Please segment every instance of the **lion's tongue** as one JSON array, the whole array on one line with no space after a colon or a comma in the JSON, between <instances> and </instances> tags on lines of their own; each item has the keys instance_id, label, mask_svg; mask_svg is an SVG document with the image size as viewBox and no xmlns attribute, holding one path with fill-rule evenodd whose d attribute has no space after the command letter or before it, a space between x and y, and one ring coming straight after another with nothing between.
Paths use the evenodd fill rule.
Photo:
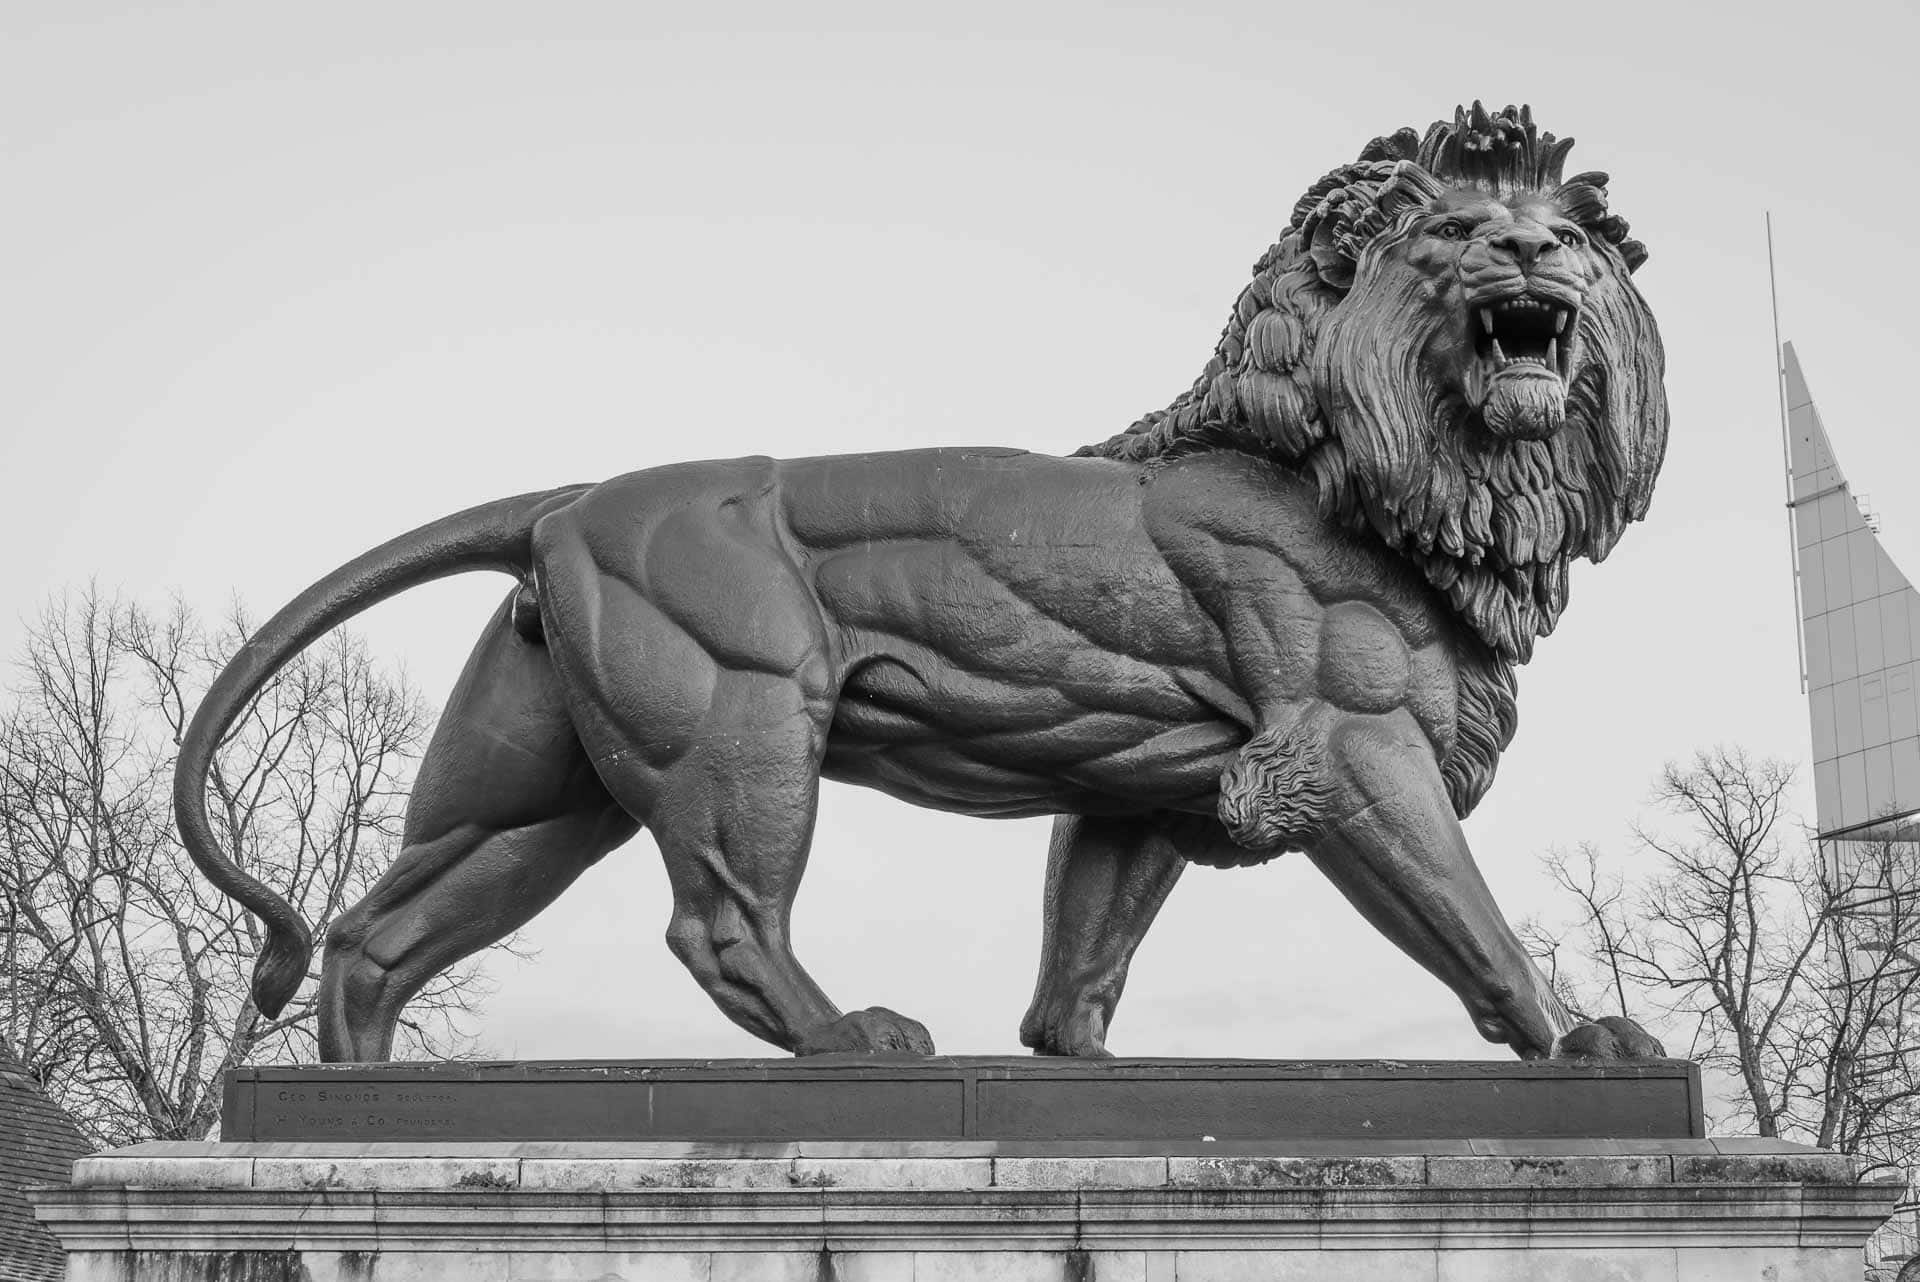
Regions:
<instances>
[{"instance_id":1,"label":"lion's tongue","mask_svg":"<svg viewBox=\"0 0 1920 1282\"><path fill-rule=\"evenodd\" d=\"M1525 364L1509 366L1495 375L1488 388L1482 411L1485 424L1494 434L1507 439L1545 439L1558 430L1564 421L1566 389L1558 375L1545 367Z\"/></svg>"}]
</instances>

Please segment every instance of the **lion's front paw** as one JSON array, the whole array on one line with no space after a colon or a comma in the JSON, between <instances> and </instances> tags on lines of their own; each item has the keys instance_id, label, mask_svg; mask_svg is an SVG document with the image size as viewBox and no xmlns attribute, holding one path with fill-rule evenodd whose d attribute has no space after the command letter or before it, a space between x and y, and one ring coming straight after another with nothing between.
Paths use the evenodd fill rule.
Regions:
<instances>
[{"instance_id":1,"label":"lion's front paw","mask_svg":"<svg viewBox=\"0 0 1920 1282\"><path fill-rule=\"evenodd\" d=\"M1575 1027L1557 1039L1552 1052L1553 1059L1639 1060L1667 1057L1663 1044L1633 1020L1618 1016L1607 1016Z\"/></svg>"},{"instance_id":2,"label":"lion's front paw","mask_svg":"<svg viewBox=\"0 0 1920 1282\"><path fill-rule=\"evenodd\" d=\"M934 1054L934 1044L926 1028L919 1022L882 1006L849 1012L838 1019L810 1030L803 1036L794 1053L801 1056L837 1053L887 1053Z\"/></svg>"}]
</instances>

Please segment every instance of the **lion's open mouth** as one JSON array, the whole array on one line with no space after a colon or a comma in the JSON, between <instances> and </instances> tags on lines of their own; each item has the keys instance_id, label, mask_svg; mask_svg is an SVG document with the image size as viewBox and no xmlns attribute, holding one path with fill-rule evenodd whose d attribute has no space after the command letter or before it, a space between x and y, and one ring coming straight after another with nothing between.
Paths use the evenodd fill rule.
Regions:
<instances>
[{"instance_id":1,"label":"lion's open mouth","mask_svg":"<svg viewBox=\"0 0 1920 1282\"><path fill-rule=\"evenodd\" d=\"M1557 431L1564 420L1566 397L1572 381L1575 309L1562 302L1527 294L1470 306L1474 354L1465 371L1465 392L1486 427L1496 435L1508 439L1543 439Z\"/></svg>"},{"instance_id":2,"label":"lion's open mouth","mask_svg":"<svg viewBox=\"0 0 1920 1282\"><path fill-rule=\"evenodd\" d=\"M1473 308L1476 352L1487 381L1514 366L1532 364L1554 373L1565 383L1569 376L1573 310L1561 304L1529 296L1520 296Z\"/></svg>"}]
</instances>

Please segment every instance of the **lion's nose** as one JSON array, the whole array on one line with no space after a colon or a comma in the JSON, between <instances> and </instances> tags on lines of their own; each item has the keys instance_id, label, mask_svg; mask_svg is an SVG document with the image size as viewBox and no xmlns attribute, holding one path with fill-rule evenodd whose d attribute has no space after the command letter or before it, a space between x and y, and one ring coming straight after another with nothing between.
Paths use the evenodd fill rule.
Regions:
<instances>
[{"instance_id":1,"label":"lion's nose","mask_svg":"<svg viewBox=\"0 0 1920 1282\"><path fill-rule=\"evenodd\" d=\"M1561 248L1559 240L1544 228L1510 224L1490 237L1490 245L1509 254L1518 261L1523 268L1530 269L1538 259L1550 256Z\"/></svg>"}]
</instances>

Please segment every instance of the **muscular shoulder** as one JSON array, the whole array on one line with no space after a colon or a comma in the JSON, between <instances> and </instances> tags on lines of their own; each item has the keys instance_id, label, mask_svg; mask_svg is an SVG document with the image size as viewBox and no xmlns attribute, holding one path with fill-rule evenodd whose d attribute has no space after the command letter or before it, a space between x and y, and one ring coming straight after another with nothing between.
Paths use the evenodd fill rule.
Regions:
<instances>
[{"instance_id":1,"label":"muscular shoulder","mask_svg":"<svg viewBox=\"0 0 1920 1282\"><path fill-rule=\"evenodd\" d=\"M1455 736L1458 629L1444 603L1400 556L1366 536L1354 535L1321 519L1312 487L1296 475L1248 456L1222 453L1181 460L1150 475L1147 527L1169 562L1219 620L1234 650L1236 667L1256 700L1316 700L1357 714L1380 713L1403 707L1412 712L1444 757Z\"/></svg>"},{"instance_id":2,"label":"muscular shoulder","mask_svg":"<svg viewBox=\"0 0 1920 1282\"><path fill-rule=\"evenodd\" d=\"M1147 475L1147 529L1173 562L1207 587L1238 593L1253 587L1249 574L1272 579L1282 596L1312 603L1316 620L1322 610L1349 602L1366 606L1366 611L1344 612L1352 618L1380 615L1413 647L1424 647L1448 631L1445 608L1406 560L1369 536L1355 534L1322 519L1312 486L1291 470L1242 454L1224 451L1180 460Z\"/></svg>"}]
</instances>

